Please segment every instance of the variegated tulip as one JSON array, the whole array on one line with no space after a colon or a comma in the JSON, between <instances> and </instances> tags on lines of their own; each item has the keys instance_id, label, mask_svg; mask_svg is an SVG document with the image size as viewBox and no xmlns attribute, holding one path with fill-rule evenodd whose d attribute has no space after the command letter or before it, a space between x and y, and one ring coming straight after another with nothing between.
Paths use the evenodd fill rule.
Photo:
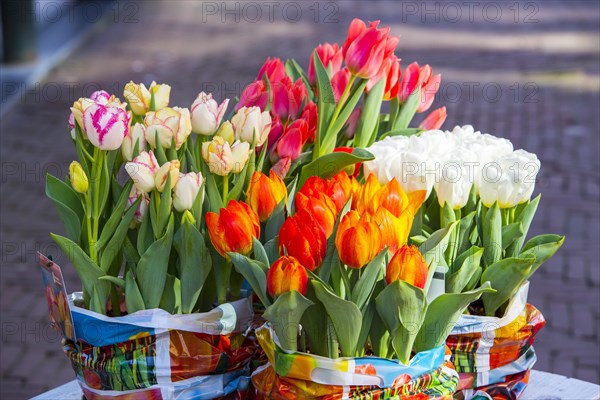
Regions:
<instances>
[{"instance_id":1,"label":"variegated tulip","mask_svg":"<svg viewBox=\"0 0 600 400\"><path fill-rule=\"evenodd\" d=\"M169 85L163 84L157 84L153 81L148 89L143 83L137 84L131 82L125 85L124 92L124 96L133 113L139 116L143 116L150 110L152 97L154 94L154 111L160 110L168 106L171 88Z\"/></svg>"},{"instance_id":2,"label":"variegated tulip","mask_svg":"<svg viewBox=\"0 0 600 400\"><path fill-rule=\"evenodd\" d=\"M182 212L192 209L194 203L199 195L203 195L200 193L204 179L201 173L188 172L188 173L180 175L179 179L174 188L173 195L173 206L177 211Z\"/></svg>"},{"instance_id":3,"label":"variegated tulip","mask_svg":"<svg viewBox=\"0 0 600 400\"><path fill-rule=\"evenodd\" d=\"M178 182L180 177L180 162L177 160L173 160L167 162L160 167L157 172L155 176L155 186L159 192L163 192L165 189L169 190L173 189ZM166 182L170 175L170 188L165 188Z\"/></svg>"},{"instance_id":4,"label":"variegated tulip","mask_svg":"<svg viewBox=\"0 0 600 400\"><path fill-rule=\"evenodd\" d=\"M271 125L271 118L268 112L261 112L260 108L256 107L241 107L231 120L235 133L236 140L249 143L257 147L262 145L268 137Z\"/></svg>"},{"instance_id":5,"label":"variegated tulip","mask_svg":"<svg viewBox=\"0 0 600 400\"><path fill-rule=\"evenodd\" d=\"M118 106L107 106L95 103L85 109L83 116L83 125L87 136L90 142L95 146L103 150L114 150L120 147L128 131L130 123L130 115L122 108Z\"/></svg>"},{"instance_id":6,"label":"variegated tulip","mask_svg":"<svg viewBox=\"0 0 600 400\"><path fill-rule=\"evenodd\" d=\"M215 135L221 137L227 141L230 145L234 143L235 141L235 136L234 132L233 127L230 121L224 121L221 125L217 131Z\"/></svg>"},{"instance_id":7,"label":"variegated tulip","mask_svg":"<svg viewBox=\"0 0 600 400\"><path fill-rule=\"evenodd\" d=\"M368 213L359 214L356 210L350 210L341 220L337 230L335 241L340 260L350 268L360 269L369 263L381 250L383 246L383 241L379 226L373 217Z\"/></svg>"},{"instance_id":8,"label":"variegated tulip","mask_svg":"<svg viewBox=\"0 0 600 400\"><path fill-rule=\"evenodd\" d=\"M251 150L250 149L250 144L246 142L235 141L231 147L232 161L231 172L235 173L239 173L243 170L249 159Z\"/></svg>"},{"instance_id":9,"label":"variegated tulip","mask_svg":"<svg viewBox=\"0 0 600 400\"><path fill-rule=\"evenodd\" d=\"M421 289L425 287L427 280L428 272L428 268L426 263L418 248L413 245L409 246L405 244L396 252L388 264L386 272L386 280L388 284L398 280L401 280Z\"/></svg>"},{"instance_id":10,"label":"variegated tulip","mask_svg":"<svg viewBox=\"0 0 600 400\"><path fill-rule=\"evenodd\" d=\"M134 186L138 188L142 192L147 193L153 190L155 186L155 176L158 171L159 167L158 163L152 151L146 152L142 152L130 162L126 163L125 169L134 183Z\"/></svg>"},{"instance_id":11,"label":"variegated tulip","mask_svg":"<svg viewBox=\"0 0 600 400\"><path fill-rule=\"evenodd\" d=\"M247 193L247 200L249 205L255 212L258 216L261 222L266 222L269 218L278 204L282 201L287 200L287 190L285 185L279 176L275 172L271 171L268 177L264 174L260 172L254 172L250 181Z\"/></svg>"},{"instance_id":12,"label":"variegated tulip","mask_svg":"<svg viewBox=\"0 0 600 400\"><path fill-rule=\"evenodd\" d=\"M221 209L219 214L212 212L206 214L206 223L210 238L213 245L217 252L227 259L229 259L228 252L236 252L245 255L249 255L253 248L253 238L260 238L260 224L257 215L246 203L230 200L226 207Z\"/></svg>"},{"instance_id":13,"label":"variegated tulip","mask_svg":"<svg viewBox=\"0 0 600 400\"><path fill-rule=\"evenodd\" d=\"M156 139L157 135L161 146L164 148L170 148L173 141L177 150L181 147L191 132L191 122L189 110L185 108L174 107L172 108L167 107L155 112L147 112L144 121L146 128L146 140L153 149L157 147Z\"/></svg>"},{"instance_id":14,"label":"variegated tulip","mask_svg":"<svg viewBox=\"0 0 600 400\"><path fill-rule=\"evenodd\" d=\"M79 193L84 194L88 191L89 187L89 183L88 178L80 163L74 160L69 167L69 174L71 185L74 190Z\"/></svg>"},{"instance_id":15,"label":"variegated tulip","mask_svg":"<svg viewBox=\"0 0 600 400\"><path fill-rule=\"evenodd\" d=\"M323 193L311 196L307 196L302 193L298 193L295 200L296 207L297 211L303 209L310 213L325 233L327 239L330 237L333 231L337 217L337 212L335 204L330 198Z\"/></svg>"},{"instance_id":16,"label":"variegated tulip","mask_svg":"<svg viewBox=\"0 0 600 400\"><path fill-rule=\"evenodd\" d=\"M305 269L296 258L289 256L281 256L269 269L267 273L267 292L273 297L278 296L286 292L292 291L294 290L304 295L306 292L308 284L308 277Z\"/></svg>"},{"instance_id":17,"label":"variegated tulip","mask_svg":"<svg viewBox=\"0 0 600 400\"><path fill-rule=\"evenodd\" d=\"M241 172L249 159L250 152L250 148L248 143L236 141L232 146L222 136L215 136L212 141L202 143L202 155L209 168L210 172L221 176L225 176L232 172L237 173Z\"/></svg>"},{"instance_id":18,"label":"variegated tulip","mask_svg":"<svg viewBox=\"0 0 600 400\"><path fill-rule=\"evenodd\" d=\"M99 104L105 105L110 102L115 100L115 96L110 96L105 90L95 91L89 98L81 98L74 102L73 106L71 107L71 111L74 119L82 130L85 138L85 134L83 122L83 113L90 105L98 103ZM74 122L73 125L74 128Z\"/></svg>"},{"instance_id":19,"label":"variegated tulip","mask_svg":"<svg viewBox=\"0 0 600 400\"><path fill-rule=\"evenodd\" d=\"M207 136L215 133L219 126L229 103L229 99L225 99L220 105L213 99L211 93L208 94L201 92L191 106L191 120L193 132L198 134Z\"/></svg>"},{"instance_id":20,"label":"variegated tulip","mask_svg":"<svg viewBox=\"0 0 600 400\"><path fill-rule=\"evenodd\" d=\"M137 123L132 127L131 126L122 143L121 148L122 154L125 161L131 161L133 157L133 153L137 142L138 146L138 153L144 151L146 148L145 130L145 126L141 123Z\"/></svg>"}]
</instances>

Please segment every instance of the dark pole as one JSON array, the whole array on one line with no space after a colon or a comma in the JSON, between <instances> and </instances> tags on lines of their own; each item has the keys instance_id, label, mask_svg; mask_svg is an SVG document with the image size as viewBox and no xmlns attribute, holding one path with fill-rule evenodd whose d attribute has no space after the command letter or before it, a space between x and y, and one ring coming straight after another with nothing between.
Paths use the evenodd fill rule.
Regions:
<instances>
[{"instance_id":1,"label":"dark pole","mask_svg":"<svg viewBox=\"0 0 600 400\"><path fill-rule=\"evenodd\" d=\"M35 60L37 51L35 23L35 13L33 0L1 0L2 25L3 43L3 62L10 63L28 62Z\"/></svg>"}]
</instances>

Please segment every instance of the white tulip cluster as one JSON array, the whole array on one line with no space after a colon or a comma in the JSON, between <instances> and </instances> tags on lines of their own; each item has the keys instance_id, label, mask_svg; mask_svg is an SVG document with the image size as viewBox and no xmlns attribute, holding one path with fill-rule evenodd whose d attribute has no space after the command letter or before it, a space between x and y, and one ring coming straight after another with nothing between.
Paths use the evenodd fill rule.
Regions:
<instances>
[{"instance_id":1,"label":"white tulip cluster","mask_svg":"<svg viewBox=\"0 0 600 400\"><path fill-rule=\"evenodd\" d=\"M381 141L375 143L368 149L376 158L364 164L365 176L374 174L383 185L395 178L407 193L426 189L428 198L434 187L441 207L447 202L453 209L459 209L465 206L473 186L485 206L490 207L496 200L501 208L513 207L530 199L540 167L540 162L536 155L523 150L514 150L511 141L476 131L471 125L457 126L451 131L431 130L417 136L402 136L388 137Z\"/></svg>"}]
</instances>

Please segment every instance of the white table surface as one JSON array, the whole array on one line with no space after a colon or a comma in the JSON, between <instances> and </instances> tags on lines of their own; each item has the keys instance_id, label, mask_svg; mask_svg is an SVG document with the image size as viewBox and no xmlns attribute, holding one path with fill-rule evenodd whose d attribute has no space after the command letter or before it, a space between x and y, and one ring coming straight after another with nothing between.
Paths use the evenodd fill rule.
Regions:
<instances>
[{"instance_id":1,"label":"white table surface","mask_svg":"<svg viewBox=\"0 0 600 400\"><path fill-rule=\"evenodd\" d=\"M529 384L527 388L519 400L523 400L596 400L600 400L600 386L595 384L575 379L540 371L534 371L531 372ZM82 393L76 381L71 381L52 390L35 397L33 400L81 400Z\"/></svg>"}]
</instances>

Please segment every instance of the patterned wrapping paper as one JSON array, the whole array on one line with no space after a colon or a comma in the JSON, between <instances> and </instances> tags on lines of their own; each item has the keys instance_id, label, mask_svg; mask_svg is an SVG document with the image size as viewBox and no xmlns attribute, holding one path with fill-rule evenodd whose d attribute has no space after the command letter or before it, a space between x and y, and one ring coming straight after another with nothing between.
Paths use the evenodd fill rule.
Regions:
<instances>
[{"instance_id":1,"label":"patterned wrapping paper","mask_svg":"<svg viewBox=\"0 0 600 400\"><path fill-rule=\"evenodd\" d=\"M478 393L480 397L485 393L491 399L518 399L527 385L529 373L536 361L536 357L533 345L536 335L545 324L545 319L539 310L527 303L528 283L525 283L509 303L505 315L501 318L474 316L462 316L446 342L452 353L452 360L460 376L459 391L455 397L459 399L470 399Z\"/></svg>"},{"instance_id":2,"label":"patterned wrapping paper","mask_svg":"<svg viewBox=\"0 0 600 400\"><path fill-rule=\"evenodd\" d=\"M459 380L458 375L448 360L450 354L444 346L416 354L407 367L395 361L376 357L364 357L331 359L300 352L286 352L280 348L276 336L266 323L256 331L256 336L270 363L258 368L252 375L252 382L255 389L254 395L258 399L320 399L324 400L351 399L451 399Z\"/></svg>"},{"instance_id":3,"label":"patterned wrapping paper","mask_svg":"<svg viewBox=\"0 0 600 400\"><path fill-rule=\"evenodd\" d=\"M78 381L87 399L190 399L243 398L249 386L250 364L257 347L254 339L247 335L253 316L251 296L217 307L209 312L183 315L172 315L161 309L145 310L121 317L108 317L77 306L82 298L82 293L77 293L67 296L60 268L42 255L40 259L52 322L64 337L64 351L70 359Z\"/></svg>"}]
</instances>

